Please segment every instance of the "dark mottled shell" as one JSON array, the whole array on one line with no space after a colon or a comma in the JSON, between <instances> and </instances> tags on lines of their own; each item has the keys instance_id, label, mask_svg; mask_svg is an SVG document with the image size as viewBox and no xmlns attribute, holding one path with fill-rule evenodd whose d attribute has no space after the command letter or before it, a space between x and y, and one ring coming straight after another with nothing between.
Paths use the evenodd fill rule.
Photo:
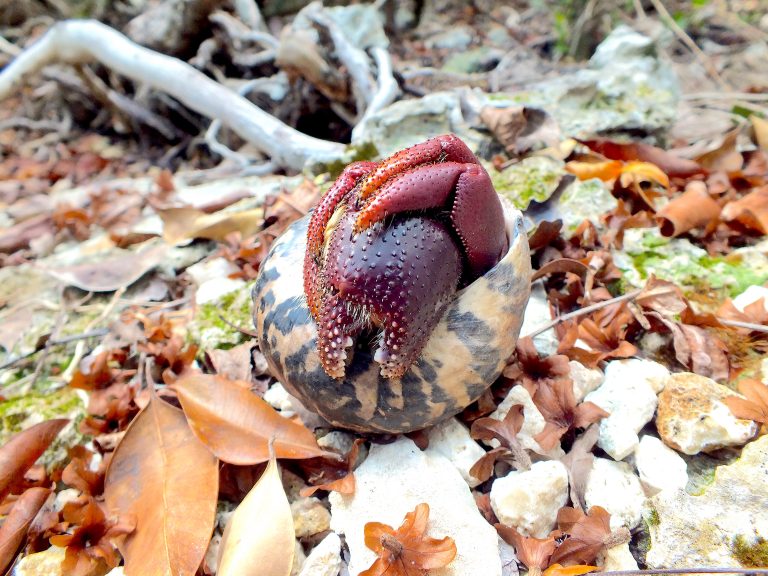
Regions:
<instances>
[{"instance_id":1,"label":"dark mottled shell","mask_svg":"<svg viewBox=\"0 0 768 576\"><path fill-rule=\"evenodd\" d=\"M259 344L274 375L309 408L336 426L370 432L406 432L430 426L459 412L477 398L500 374L507 360L513 353L529 294L531 269L527 238L524 232L521 213L504 204L505 217L510 250L495 267L458 293L432 334L422 354L399 382L382 378L371 351L359 344L343 381L330 378L321 367L316 349L316 327L310 316L303 293L302 272L308 221L308 216L296 222L276 241L264 262L253 291L255 323Z\"/></svg>"}]
</instances>

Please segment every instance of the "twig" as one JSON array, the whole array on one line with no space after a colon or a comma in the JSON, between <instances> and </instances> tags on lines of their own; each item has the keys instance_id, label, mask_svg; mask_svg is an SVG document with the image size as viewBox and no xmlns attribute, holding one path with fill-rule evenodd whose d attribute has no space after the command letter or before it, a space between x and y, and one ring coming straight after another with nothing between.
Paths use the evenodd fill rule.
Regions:
<instances>
[{"instance_id":1,"label":"twig","mask_svg":"<svg viewBox=\"0 0 768 576\"><path fill-rule=\"evenodd\" d=\"M107 67L140 83L144 83L177 99L189 108L207 117L220 120L243 138L271 157L277 165L299 171L310 160L329 161L342 156L344 146L338 143L317 139L299 132L177 58L170 57L137 45L119 32L94 20L70 20L57 23L40 40L24 51L0 73L0 100L5 99L32 74L52 62L81 63L96 60Z\"/></svg>"},{"instance_id":2,"label":"twig","mask_svg":"<svg viewBox=\"0 0 768 576\"><path fill-rule=\"evenodd\" d=\"M24 360L27 359L48 347L66 344L71 342L104 336L110 331L106 328L102 328L80 334L70 335L64 337L53 339L49 339L44 345L37 348L16 358L10 359L0 365L0 370L6 369L14 366Z\"/></svg>"},{"instance_id":3,"label":"twig","mask_svg":"<svg viewBox=\"0 0 768 576\"><path fill-rule=\"evenodd\" d=\"M738 100L760 102L768 101L768 94L749 93L741 92L699 92L697 93L691 93L682 95L681 98L685 100Z\"/></svg>"},{"instance_id":4,"label":"twig","mask_svg":"<svg viewBox=\"0 0 768 576\"><path fill-rule=\"evenodd\" d=\"M249 165L251 163L249 158L231 149L217 140L218 135L222 122L218 119L214 119L206 131L204 139L210 150L218 154L224 158L232 161L242 168ZM258 84L258 79L247 82L237 90L239 95L246 96L251 89Z\"/></svg>"},{"instance_id":5,"label":"twig","mask_svg":"<svg viewBox=\"0 0 768 576\"><path fill-rule=\"evenodd\" d=\"M599 572L600 576L639 576L659 574L726 574L730 573L741 574L753 574L768 575L768 568L761 568L711 567L701 567L697 568L685 568L651 569L626 570Z\"/></svg>"},{"instance_id":6,"label":"twig","mask_svg":"<svg viewBox=\"0 0 768 576\"><path fill-rule=\"evenodd\" d=\"M377 89L360 121L352 130L352 141L354 142L361 138L367 119L374 114L395 100L400 92L399 87L393 75L393 70L391 57L388 51L380 47L372 47L371 53L378 69L377 80Z\"/></svg>"},{"instance_id":7,"label":"twig","mask_svg":"<svg viewBox=\"0 0 768 576\"><path fill-rule=\"evenodd\" d=\"M677 23L667 10L660 0L649 0L658 14L672 30L679 39L687 46L714 81L724 90L728 91L731 89L719 74L711 61L686 32Z\"/></svg>"},{"instance_id":8,"label":"twig","mask_svg":"<svg viewBox=\"0 0 768 576\"><path fill-rule=\"evenodd\" d=\"M533 337L550 329L566 321L592 312L603 308L615 303L633 299L641 293L643 289L638 289L633 291L611 299L599 302L557 317L546 324L525 335L525 337Z\"/></svg>"},{"instance_id":9,"label":"twig","mask_svg":"<svg viewBox=\"0 0 768 576\"><path fill-rule=\"evenodd\" d=\"M338 25L326 14L322 12L322 5L312 5L317 6L318 10L311 10L308 15L312 20L327 29L335 46L336 57L346 68L351 80L358 118L362 117L374 96L374 83L371 73L369 61L364 50L353 45Z\"/></svg>"},{"instance_id":10,"label":"twig","mask_svg":"<svg viewBox=\"0 0 768 576\"><path fill-rule=\"evenodd\" d=\"M89 322L86 327L86 331L93 329L93 327L102 321L107 319L116 306L126 289L125 287L120 287L114 294L109 302L98 316ZM84 343L81 339L77 344L72 358L66 370L60 376L66 381L71 380L75 370L79 368L79 364L84 352Z\"/></svg>"},{"instance_id":11,"label":"twig","mask_svg":"<svg viewBox=\"0 0 768 576\"><path fill-rule=\"evenodd\" d=\"M231 322L225 318L220 314L218 314L219 319L227 325L241 333L256 339L257 335L255 332L239 326Z\"/></svg>"},{"instance_id":12,"label":"twig","mask_svg":"<svg viewBox=\"0 0 768 576\"><path fill-rule=\"evenodd\" d=\"M247 26L253 30L267 31L267 30L263 17L255 0L233 0L233 5L237 14Z\"/></svg>"},{"instance_id":13,"label":"twig","mask_svg":"<svg viewBox=\"0 0 768 576\"><path fill-rule=\"evenodd\" d=\"M716 317L719 322L727 326L739 328L744 328L753 331L764 332L768 333L768 326L759 324L745 322L733 320L725 319L720 317Z\"/></svg>"}]
</instances>

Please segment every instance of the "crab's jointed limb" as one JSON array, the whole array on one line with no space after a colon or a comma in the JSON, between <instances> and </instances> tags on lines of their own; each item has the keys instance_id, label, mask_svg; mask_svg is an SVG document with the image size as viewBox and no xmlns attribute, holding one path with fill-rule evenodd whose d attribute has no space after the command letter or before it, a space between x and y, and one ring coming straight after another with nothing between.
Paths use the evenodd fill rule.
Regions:
<instances>
[{"instance_id":1,"label":"crab's jointed limb","mask_svg":"<svg viewBox=\"0 0 768 576\"><path fill-rule=\"evenodd\" d=\"M409 148L379 163L359 162L347 167L316 209L310 221L304 271L304 285L309 309L318 327L318 347L323 368L334 378L343 378L349 348L363 331L375 328L382 331L375 357L385 378L401 378L420 353L457 289L484 274L500 260L507 246L502 207L487 173L464 143L453 135L443 135ZM373 226L386 220L386 226Z\"/></svg>"}]
</instances>

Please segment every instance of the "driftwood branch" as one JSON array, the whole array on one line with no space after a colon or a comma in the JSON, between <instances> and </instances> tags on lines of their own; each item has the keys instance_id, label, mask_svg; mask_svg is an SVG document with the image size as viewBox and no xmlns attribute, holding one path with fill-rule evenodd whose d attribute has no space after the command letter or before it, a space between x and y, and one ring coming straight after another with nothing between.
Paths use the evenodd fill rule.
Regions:
<instances>
[{"instance_id":1,"label":"driftwood branch","mask_svg":"<svg viewBox=\"0 0 768 576\"><path fill-rule=\"evenodd\" d=\"M224 86L216 82L182 61L139 46L114 29L93 20L67 20L54 25L40 40L24 51L0 73L0 100L7 98L33 74L49 64L61 62L75 64L97 61L107 67L140 83L144 83L175 98L189 108L211 119L219 119L222 123L270 157L276 165L300 171L308 161L328 161L338 158L343 152L343 145L310 137L290 127Z\"/></svg>"}]
</instances>

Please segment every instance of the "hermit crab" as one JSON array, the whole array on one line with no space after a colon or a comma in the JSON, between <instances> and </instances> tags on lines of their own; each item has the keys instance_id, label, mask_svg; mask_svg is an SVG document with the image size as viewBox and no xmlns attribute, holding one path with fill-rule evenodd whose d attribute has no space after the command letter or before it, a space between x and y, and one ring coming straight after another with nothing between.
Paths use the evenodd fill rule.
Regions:
<instances>
[{"instance_id":1,"label":"hermit crab","mask_svg":"<svg viewBox=\"0 0 768 576\"><path fill-rule=\"evenodd\" d=\"M530 258L521 215L495 193L489 176L466 145L455 135L442 135L405 149L378 163L358 162L348 165L311 214L293 224L272 246L253 289L255 323L258 342L274 375L309 408L337 426L368 432L405 432L425 428L461 411L478 397L498 377L515 346L529 292Z\"/></svg>"}]
</instances>

